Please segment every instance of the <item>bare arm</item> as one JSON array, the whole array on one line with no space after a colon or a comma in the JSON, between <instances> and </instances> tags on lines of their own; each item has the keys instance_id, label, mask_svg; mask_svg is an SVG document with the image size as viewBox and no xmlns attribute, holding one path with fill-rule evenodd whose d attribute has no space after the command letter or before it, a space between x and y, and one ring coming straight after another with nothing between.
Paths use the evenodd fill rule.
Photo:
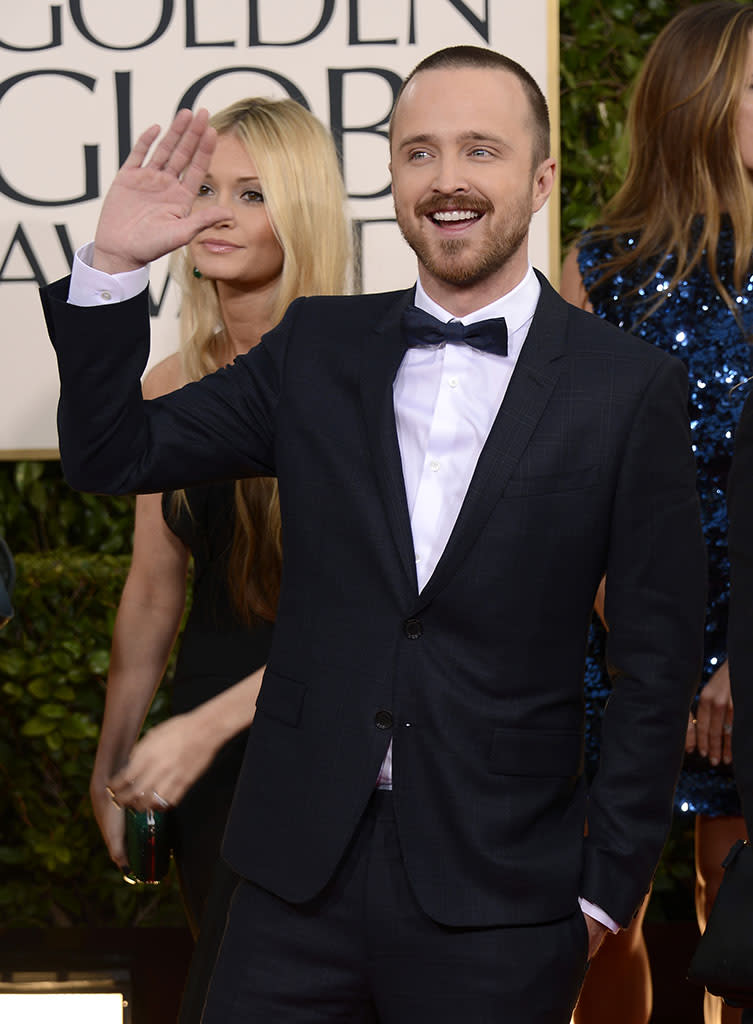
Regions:
<instances>
[{"instance_id":1,"label":"bare arm","mask_svg":"<svg viewBox=\"0 0 753 1024\"><path fill-rule=\"evenodd\" d=\"M577 251L574 247L569 250L563 263L560 286L560 294L565 300L589 312L594 312L583 283L577 261Z\"/></svg>"},{"instance_id":2,"label":"bare arm","mask_svg":"<svg viewBox=\"0 0 753 1024\"><path fill-rule=\"evenodd\" d=\"M142 810L147 808L160 809L164 801L172 805L178 804L188 789L207 769L220 749L233 737L251 724L264 671L262 667L236 684L187 713L175 716L149 730L133 749L126 766L111 779L110 786L118 803Z\"/></svg>"},{"instance_id":3,"label":"bare arm","mask_svg":"<svg viewBox=\"0 0 753 1024\"><path fill-rule=\"evenodd\" d=\"M133 558L118 610L114 628L103 723L90 784L90 793L95 814L112 859L121 867L127 862L124 844L124 812L113 804L106 790L112 778L127 762L165 668L180 622L185 600L188 551L166 526L162 515L160 495L145 495L137 499Z\"/></svg>"},{"instance_id":4,"label":"bare arm","mask_svg":"<svg viewBox=\"0 0 753 1024\"><path fill-rule=\"evenodd\" d=\"M185 602L188 551L164 521L160 494L137 497L133 560L115 622L104 719L90 787L91 797L98 823L113 860L120 866L126 865L124 807L161 809L179 803L190 786L204 773L222 746L251 723L263 674L263 667L190 712L175 716L151 729L138 741L143 721L161 679L178 630ZM177 354L155 367L143 382L147 399L173 390L183 382Z\"/></svg>"},{"instance_id":5,"label":"bare arm","mask_svg":"<svg viewBox=\"0 0 753 1024\"><path fill-rule=\"evenodd\" d=\"M126 765L164 672L180 623L185 603L189 552L163 520L161 494L151 494L137 497L132 561L117 612L113 633L103 722L90 784L90 795L96 818L112 859L122 868L126 864L124 811L113 802L108 793L112 777ZM179 358L176 354L161 363L145 377L143 388L146 398L169 392L182 383Z\"/></svg>"}]
</instances>

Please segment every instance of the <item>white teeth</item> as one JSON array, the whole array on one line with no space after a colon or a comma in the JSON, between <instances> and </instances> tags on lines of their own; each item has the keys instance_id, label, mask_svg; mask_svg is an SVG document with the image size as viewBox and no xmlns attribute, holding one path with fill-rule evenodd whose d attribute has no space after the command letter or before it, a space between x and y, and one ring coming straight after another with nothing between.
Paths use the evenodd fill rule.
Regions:
<instances>
[{"instance_id":1,"label":"white teeth","mask_svg":"<svg viewBox=\"0 0 753 1024\"><path fill-rule=\"evenodd\" d=\"M469 210L454 210L450 211L439 211L432 214L432 219L445 222L477 219L479 216L478 212Z\"/></svg>"}]
</instances>

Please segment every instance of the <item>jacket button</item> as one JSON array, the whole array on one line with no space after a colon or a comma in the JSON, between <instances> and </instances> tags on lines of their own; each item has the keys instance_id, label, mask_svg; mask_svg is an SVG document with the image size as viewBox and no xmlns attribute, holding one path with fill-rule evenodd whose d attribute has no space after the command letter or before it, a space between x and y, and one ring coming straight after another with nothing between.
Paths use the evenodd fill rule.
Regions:
<instances>
[{"instance_id":1,"label":"jacket button","mask_svg":"<svg viewBox=\"0 0 753 1024\"><path fill-rule=\"evenodd\" d=\"M393 722L392 716L390 712L382 709L377 712L374 719L374 723L378 729L382 730L391 729Z\"/></svg>"},{"instance_id":2,"label":"jacket button","mask_svg":"<svg viewBox=\"0 0 753 1024\"><path fill-rule=\"evenodd\" d=\"M408 639L419 639L423 634L423 627L421 621L415 618L410 618L405 621L404 626L404 633Z\"/></svg>"}]
</instances>

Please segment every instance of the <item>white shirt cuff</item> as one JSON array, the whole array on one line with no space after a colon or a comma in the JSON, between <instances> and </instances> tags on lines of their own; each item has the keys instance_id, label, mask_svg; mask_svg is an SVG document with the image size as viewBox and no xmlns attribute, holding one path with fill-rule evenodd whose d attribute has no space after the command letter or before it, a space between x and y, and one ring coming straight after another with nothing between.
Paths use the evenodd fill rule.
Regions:
<instances>
[{"instance_id":1,"label":"white shirt cuff","mask_svg":"<svg viewBox=\"0 0 753 1024\"><path fill-rule=\"evenodd\" d=\"M73 263L68 298L68 303L79 306L92 306L113 304L133 298L148 286L149 278L149 266L130 271L111 275L91 267L93 241L84 245L76 252Z\"/></svg>"},{"instance_id":2,"label":"white shirt cuff","mask_svg":"<svg viewBox=\"0 0 753 1024\"><path fill-rule=\"evenodd\" d=\"M616 933L620 930L620 926L598 906L582 898L579 898L579 903L582 911L590 917L607 927L612 933Z\"/></svg>"}]
</instances>

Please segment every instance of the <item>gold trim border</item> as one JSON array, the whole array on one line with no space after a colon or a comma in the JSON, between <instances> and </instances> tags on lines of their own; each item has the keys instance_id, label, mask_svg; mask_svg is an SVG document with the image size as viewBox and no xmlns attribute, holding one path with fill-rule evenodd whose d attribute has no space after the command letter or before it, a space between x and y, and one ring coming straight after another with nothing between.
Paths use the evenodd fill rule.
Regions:
<instances>
[{"instance_id":1,"label":"gold trim border","mask_svg":"<svg viewBox=\"0 0 753 1024\"><path fill-rule=\"evenodd\" d=\"M551 125L552 155L556 162L556 177L555 186L549 198L549 279L554 288L559 289L561 262L561 245L560 241L561 215L560 161L561 157L560 134L560 61L559 0L547 0L547 66L548 70L547 91Z\"/></svg>"},{"instance_id":2,"label":"gold trim border","mask_svg":"<svg viewBox=\"0 0 753 1024\"><path fill-rule=\"evenodd\" d=\"M59 460L60 456L58 449L38 448L40 449L20 449L12 450L0 449L0 462L5 461L30 461Z\"/></svg>"}]
</instances>

